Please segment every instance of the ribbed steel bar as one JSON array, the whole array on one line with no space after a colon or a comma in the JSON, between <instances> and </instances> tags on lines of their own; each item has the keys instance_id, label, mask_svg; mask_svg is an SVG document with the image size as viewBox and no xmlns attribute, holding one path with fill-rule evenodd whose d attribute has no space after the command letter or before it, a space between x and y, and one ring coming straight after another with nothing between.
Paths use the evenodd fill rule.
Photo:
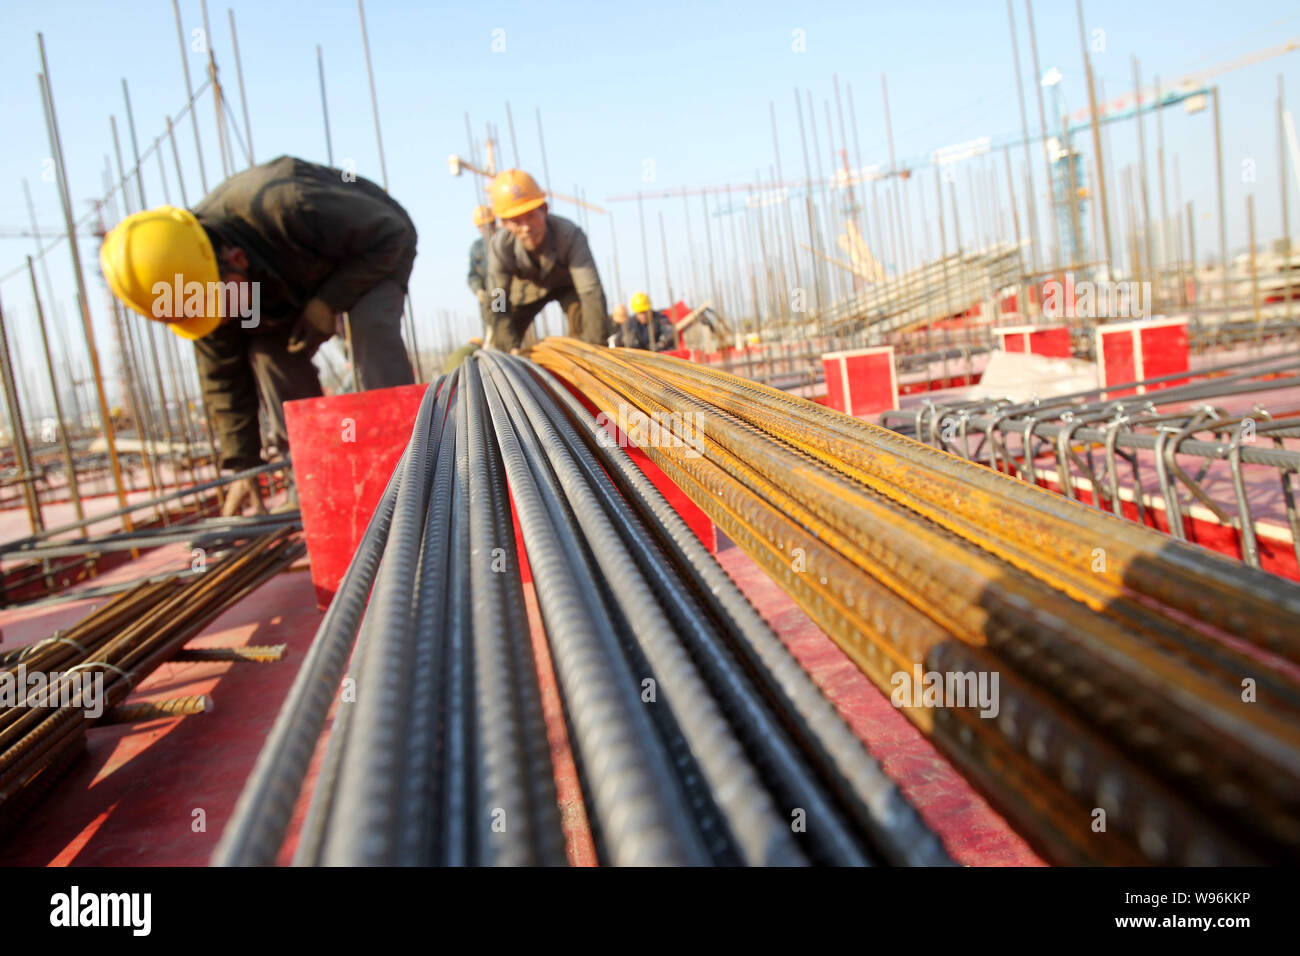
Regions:
<instances>
[{"instance_id":1,"label":"ribbed steel bar","mask_svg":"<svg viewBox=\"0 0 1300 956\"><path fill-rule=\"evenodd\" d=\"M621 865L654 865L708 862L707 856L684 799L669 770L669 760L640 701L640 687L623 658L589 569L585 565L553 488L529 464L544 460L535 434L511 421L499 395L490 390L487 395L529 558L540 607L550 640L559 683L566 700L582 770L593 799L600 839L611 862Z\"/></svg>"},{"instance_id":2,"label":"ribbed steel bar","mask_svg":"<svg viewBox=\"0 0 1300 956\"><path fill-rule=\"evenodd\" d=\"M526 638L530 630L522 583L513 570L523 562L515 543L515 525L504 464L495 441L495 426L492 426L487 458L497 525L502 530L499 544L505 563L504 585L509 616L508 631L516 679L514 685L526 730L524 753L528 763L531 807L538 820L539 858L548 863L563 861L565 853L561 831L556 828L553 811L557 797L550 745L538 682L530 676L537 673L541 665L535 656L532 641Z\"/></svg>"},{"instance_id":3,"label":"ribbed steel bar","mask_svg":"<svg viewBox=\"0 0 1300 956\"><path fill-rule=\"evenodd\" d=\"M45 545L22 550L25 557L39 558L76 557L108 552L136 550L168 544L197 542L202 538L206 544L244 540L284 527L301 525L301 517L296 512L272 515L212 526L205 522L178 524L156 529L138 529L128 534L120 533L97 538L77 539L74 543Z\"/></svg>"},{"instance_id":4,"label":"ribbed steel bar","mask_svg":"<svg viewBox=\"0 0 1300 956\"><path fill-rule=\"evenodd\" d=\"M407 738L399 813L400 836L395 862L401 865L418 865L437 859L439 788L438 768L441 751L442 658L447 640L448 555L453 553L450 542L452 494L457 437L455 396L459 394L462 369L445 378L434 409L434 426L438 433L433 487L427 513L416 586L416 646L410 698L410 732Z\"/></svg>"},{"instance_id":5,"label":"ribbed steel bar","mask_svg":"<svg viewBox=\"0 0 1300 956\"><path fill-rule=\"evenodd\" d=\"M1295 853L1298 747L1295 732L1295 676L1279 670L1269 676L1275 696L1267 707L1245 712L1238 708L1240 667L1202 676L1202 655L1232 665L1233 652L1179 630L1178 626L1122 601L1115 620L1089 611L1029 575L970 549L970 542L880 498L877 504L865 487L856 492L832 461L800 457L800 430L775 421L775 414L750 411L751 428L720 409L737 404L717 400L722 388L694 388L697 379L678 371L685 363L659 364L561 342L540 349L542 361L564 371L598 403L606 381L646 412L693 413L709 406L692 395L707 395L717 405L703 426L705 452L754 497L767 499L839 554L843 554L970 644L988 644L1033 680L1120 741L1133 759L1146 762L1187 798L1224 820L1267 855ZM762 563L767 555L725 511L727 503L747 507L742 497L690 479L701 467L658 442L646 451ZM1253 804L1244 811L1223 780L1252 778ZM884 690L880 665L868 654L854 657ZM815 601L804 606L836 637L835 616L819 612ZM761 439L764 424L791 447ZM797 598L808 586L779 578ZM1164 839L1160 846L1179 846L1189 853L1187 839ZM1271 770L1255 776L1257 760L1270 765ZM1174 816L1194 820L1196 812L1185 808ZM610 413L611 392L604 390L605 412ZM1243 658L1248 673L1261 663ZM821 555L815 565L828 580ZM1216 851L1233 855L1229 842Z\"/></svg>"},{"instance_id":6,"label":"ribbed steel bar","mask_svg":"<svg viewBox=\"0 0 1300 956\"><path fill-rule=\"evenodd\" d=\"M349 744L339 769L337 805L326 834L323 858L325 865L382 865L392 861L398 846L397 814L401 744L406 734L413 649L414 609L411 602L434 463L430 446L436 390L427 389L418 412L393 512L392 528L358 640L367 681L352 703L345 701L340 706L354 706Z\"/></svg>"},{"instance_id":7,"label":"ribbed steel bar","mask_svg":"<svg viewBox=\"0 0 1300 956\"><path fill-rule=\"evenodd\" d=\"M474 860L474 839L478 831L469 818L476 801L472 788L475 782L474 766L470 762L474 753L470 649L472 645L472 586L466 561L452 561L448 567L448 614L440 698L443 703L444 754L437 794L440 801L439 834L439 858L444 865L468 865ZM468 502L469 472L467 421L462 418L464 374L459 375L451 511L451 554L465 555L470 549Z\"/></svg>"},{"instance_id":8,"label":"ribbed steel bar","mask_svg":"<svg viewBox=\"0 0 1300 956\"><path fill-rule=\"evenodd\" d=\"M41 532L26 538L0 544L0 554L5 555L21 554L38 543L57 535L82 529L87 526L192 495L228 484L234 481L257 476L268 472L287 469L292 465L287 458L207 481L201 484L165 494L112 511L93 515L85 519ZM128 527L124 534L129 534L134 530Z\"/></svg>"},{"instance_id":9,"label":"ribbed steel bar","mask_svg":"<svg viewBox=\"0 0 1300 956\"><path fill-rule=\"evenodd\" d=\"M73 665L48 674L47 686L34 695L26 693L19 706L5 710L0 735L0 810L12 819L11 799L21 805L29 786L45 770L58 765L66 748L82 734L87 726L120 705L128 693L220 613L301 555L303 548L283 531L257 539L209 569L199 578L183 587L173 580L162 586L140 588L135 594L109 603L101 614L71 630L80 640L58 636L27 655L33 668L51 665L60 646L74 647L78 654L59 663ZM94 676L94 692L80 683L82 676Z\"/></svg>"},{"instance_id":10,"label":"ribbed steel bar","mask_svg":"<svg viewBox=\"0 0 1300 956\"><path fill-rule=\"evenodd\" d=\"M532 369L569 411L572 421L588 435L588 446L627 500L636 508L678 570L693 584L692 593L717 621L731 624L729 646L764 692L768 704L781 715L784 726L797 736L807 758L813 760L835 791L843 793L854 817L892 862L932 864L947 856L913 811L904 810L905 799L783 643L651 481L564 386L546 370L534 365ZM737 720L742 732L751 725L769 746L780 746L780 733L767 731L763 711ZM625 537L633 536L633 526L627 527Z\"/></svg>"},{"instance_id":11,"label":"ribbed steel bar","mask_svg":"<svg viewBox=\"0 0 1300 956\"><path fill-rule=\"evenodd\" d=\"M715 796L745 862L751 865L794 865L804 861L790 827L781 817L701 675L675 634L690 633L681 623L702 630L700 619L672 622L663 607L651 596L651 584L620 532L629 524L610 489L596 477L597 467L574 437L562 434L526 383L500 360L487 356L480 364L488 366L500 392L513 387L514 396L537 433L611 591L623 602L628 622L660 684L669 689L663 695ZM638 542L644 550L649 542Z\"/></svg>"},{"instance_id":12,"label":"ribbed steel bar","mask_svg":"<svg viewBox=\"0 0 1300 956\"><path fill-rule=\"evenodd\" d=\"M692 383L688 389L756 427L777 424L782 439L887 497L906 506L1100 611L1113 601L1136 591L1294 661L1300 661L1300 589L1285 581L1083 505L974 463L965 462L882 428L774 390L664 356L645 355L637 361ZM1094 548L1105 548L1106 562L1094 570Z\"/></svg>"},{"instance_id":13,"label":"ribbed steel bar","mask_svg":"<svg viewBox=\"0 0 1300 956\"><path fill-rule=\"evenodd\" d=\"M471 822L479 831L480 863L496 865L555 865L563 860L555 788L535 788L530 781L553 781L548 764L539 767L529 759L528 741L545 740L545 729L536 692L536 665L533 661L514 545L514 529L501 498L504 488L495 472L499 457L478 362L465 362L463 407L469 444L470 571L474 636L474 687L482 758L477 789L481 801ZM518 691L525 687L531 692L526 702Z\"/></svg>"},{"instance_id":14,"label":"ribbed steel bar","mask_svg":"<svg viewBox=\"0 0 1300 956\"><path fill-rule=\"evenodd\" d=\"M273 863L288 828L293 809L353 644L388 534L403 467L399 462L360 542L277 719L213 854L214 865L268 865Z\"/></svg>"}]
</instances>

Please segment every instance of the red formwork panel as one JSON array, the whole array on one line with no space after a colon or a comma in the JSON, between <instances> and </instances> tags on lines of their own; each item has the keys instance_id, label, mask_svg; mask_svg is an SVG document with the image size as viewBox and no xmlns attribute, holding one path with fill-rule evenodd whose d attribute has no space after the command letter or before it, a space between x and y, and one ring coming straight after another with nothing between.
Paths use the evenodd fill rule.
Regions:
<instances>
[{"instance_id":1,"label":"red formwork panel","mask_svg":"<svg viewBox=\"0 0 1300 956\"><path fill-rule=\"evenodd\" d=\"M872 348L824 353L822 357L827 387L827 406L855 416L868 415L899 407L899 393L893 346L882 346Z\"/></svg>"},{"instance_id":2,"label":"red formwork panel","mask_svg":"<svg viewBox=\"0 0 1300 956\"><path fill-rule=\"evenodd\" d=\"M1023 325L993 329L999 337L1002 349L1007 352L1028 353L1047 357L1070 358L1073 353L1070 333L1067 326L1043 326Z\"/></svg>"},{"instance_id":3,"label":"red formwork panel","mask_svg":"<svg viewBox=\"0 0 1300 956\"><path fill-rule=\"evenodd\" d=\"M995 329L999 337L999 343L1002 350L1007 352L1026 353L1030 351L1029 346L1028 334L1024 330L1024 326L1012 329Z\"/></svg>"},{"instance_id":4,"label":"red formwork panel","mask_svg":"<svg viewBox=\"0 0 1300 956\"><path fill-rule=\"evenodd\" d=\"M427 385L422 384L287 402L284 409L305 535L318 604L322 609L330 603L396 465L406 447Z\"/></svg>"},{"instance_id":5,"label":"red formwork panel","mask_svg":"<svg viewBox=\"0 0 1300 956\"><path fill-rule=\"evenodd\" d=\"M1186 321L1182 319L1145 326L1139 331L1144 379L1189 371L1189 344ZM1188 382L1188 378L1179 378L1144 388L1145 391L1181 386Z\"/></svg>"},{"instance_id":6,"label":"red formwork panel","mask_svg":"<svg viewBox=\"0 0 1300 956\"><path fill-rule=\"evenodd\" d=\"M1129 382L1187 371L1189 367L1189 346L1186 319L1162 319L1155 321L1117 323L1098 326L1095 331L1095 351L1099 368L1099 379L1102 386ZM1150 386L1118 390L1106 393L1111 397L1124 397L1184 384L1189 380L1181 378Z\"/></svg>"}]
</instances>

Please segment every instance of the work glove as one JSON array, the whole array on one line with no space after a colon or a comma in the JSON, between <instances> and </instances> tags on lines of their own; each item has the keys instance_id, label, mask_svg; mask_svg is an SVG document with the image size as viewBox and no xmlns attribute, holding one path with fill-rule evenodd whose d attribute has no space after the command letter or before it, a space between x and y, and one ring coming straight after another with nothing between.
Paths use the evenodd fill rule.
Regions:
<instances>
[{"instance_id":1,"label":"work glove","mask_svg":"<svg viewBox=\"0 0 1300 956\"><path fill-rule=\"evenodd\" d=\"M288 353L295 354L303 352L310 356L336 333L337 320L333 309L322 300L314 298L308 302L292 331L287 347Z\"/></svg>"},{"instance_id":2,"label":"work glove","mask_svg":"<svg viewBox=\"0 0 1300 956\"><path fill-rule=\"evenodd\" d=\"M225 501L221 513L223 518L241 515L247 505L251 504L253 508L253 514L265 515L267 511L261 497L257 477L248 477L231 482L227 487Z\"/></svg>"}]
</instances>

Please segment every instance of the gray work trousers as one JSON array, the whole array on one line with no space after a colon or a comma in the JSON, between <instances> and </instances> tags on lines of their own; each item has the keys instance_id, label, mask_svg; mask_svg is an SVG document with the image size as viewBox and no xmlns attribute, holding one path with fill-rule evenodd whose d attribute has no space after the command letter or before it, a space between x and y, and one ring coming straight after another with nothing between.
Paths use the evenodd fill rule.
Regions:
<instances>
[{"instance_id":1,"label":"gray work trousers","mask_svg":"<svg viewBox=\"0 0 1300 956\"><path fill-rule=\"evenodd\" d=\"M384 280L361 297L349 312L357 391L414 384L414 376L402 337L401 325L404 297L403 289L395 280ZM283 402L323 396L318 372L311 360L315 350L290 353L287 349L291 328L251 338L248 354L267 418L264 443L282 454L288 449Z\"/></svg>"}]
</instances>

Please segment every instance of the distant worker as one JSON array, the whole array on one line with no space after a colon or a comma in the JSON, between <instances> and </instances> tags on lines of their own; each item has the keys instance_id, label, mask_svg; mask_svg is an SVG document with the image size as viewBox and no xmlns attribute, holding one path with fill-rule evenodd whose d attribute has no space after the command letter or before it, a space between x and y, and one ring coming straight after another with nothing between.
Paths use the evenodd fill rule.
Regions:
<instances>
[{"instance_id":1,"label":"distant worker","mask_svg":"<svg viewBox=\"0 0 1300 956\"><path fill-rule=\"evenodd\" d=\"M612 347L620 345L624 334L625 325L629 316L627 308L622 302L615 304L611 313L611 318L614 325L614 331L609 337L607 344Z\"/></svg>"},{"instance_id":2,"label":"distant worker","mask_svg":"<svg viewBox=\"0 0 1300 956\"><path fill-rule=\"evenodd\" d=\"M444 374L449 374L461 365L468 356L479 350L483 345L483 339L479 337L473 337L464 345L458 348L450 354L444 363L443 370Z\"/></svg>"},{"instance_id":3,"label":"distant worker","mask_svg":"<svg viewBox=\"0 0 1300 956\"><path fill-rule=\"evenodd\" d=\"M417 232L407 212L379 186L351 173L284 156L238 173L220 185L191 211L166 206L130 215L107 234L99 254L103 273L115 295L138 314L167 323L173 332L194 342L202 388L220 446L220 467L236 471L260 465L259 394L271 424L271 441L282 452L287 449L282 403L324 394L311 356L340 329L339 313L349 313L355 370L367 390L414 383L401 332L403 301L416 253ZM238 514L248 505L263 511L255 477L230 483L223 514Z\"/></svg>"},{"instance_id":4,"label":"distant worker","mask_svg":"<svg viewBox=\"0 0 1300 956\"><path fill-rule=\"evenodd\" d=\"M549 213L544 193L528 173L512 168L497 175L491 186L492 209L505 228L497 231L488 244L487 289L493 314L490 346L503 350L518 350L537 315L548 302L557 301L568 319L568 334L592 344L603 345L611 331L602 284L583 229L571 221Z\"/></svg>"},{"instance_id":5,"label":"distant worker","mask_svg":"<svg viewBox=\"0 0 1300 956\"><path fill-rule=\"evenodd\" d=\"M478 300L485 335L492 327L492 317L490 297L486 288L487 268L487 244L496 230L496 219L490 207L479 204L475 209L473 215L474 225L478 228L480 235L471 245L467 280L470 288Z\"/></svg>"},{"instance_id":6,"label":"distant worker","mask_svg":"<svg viewBox=\"0 0 1300 956\"><path fill-rule=\"evenodd\" d=\"M648 295L643 292L637 292L631 298L630 309L635 318L624 323L622 344L626 347L654 351L663 351L675 348L675 329L669 317L662 311L653 310Z\"/></svg>"}]
</instances>

